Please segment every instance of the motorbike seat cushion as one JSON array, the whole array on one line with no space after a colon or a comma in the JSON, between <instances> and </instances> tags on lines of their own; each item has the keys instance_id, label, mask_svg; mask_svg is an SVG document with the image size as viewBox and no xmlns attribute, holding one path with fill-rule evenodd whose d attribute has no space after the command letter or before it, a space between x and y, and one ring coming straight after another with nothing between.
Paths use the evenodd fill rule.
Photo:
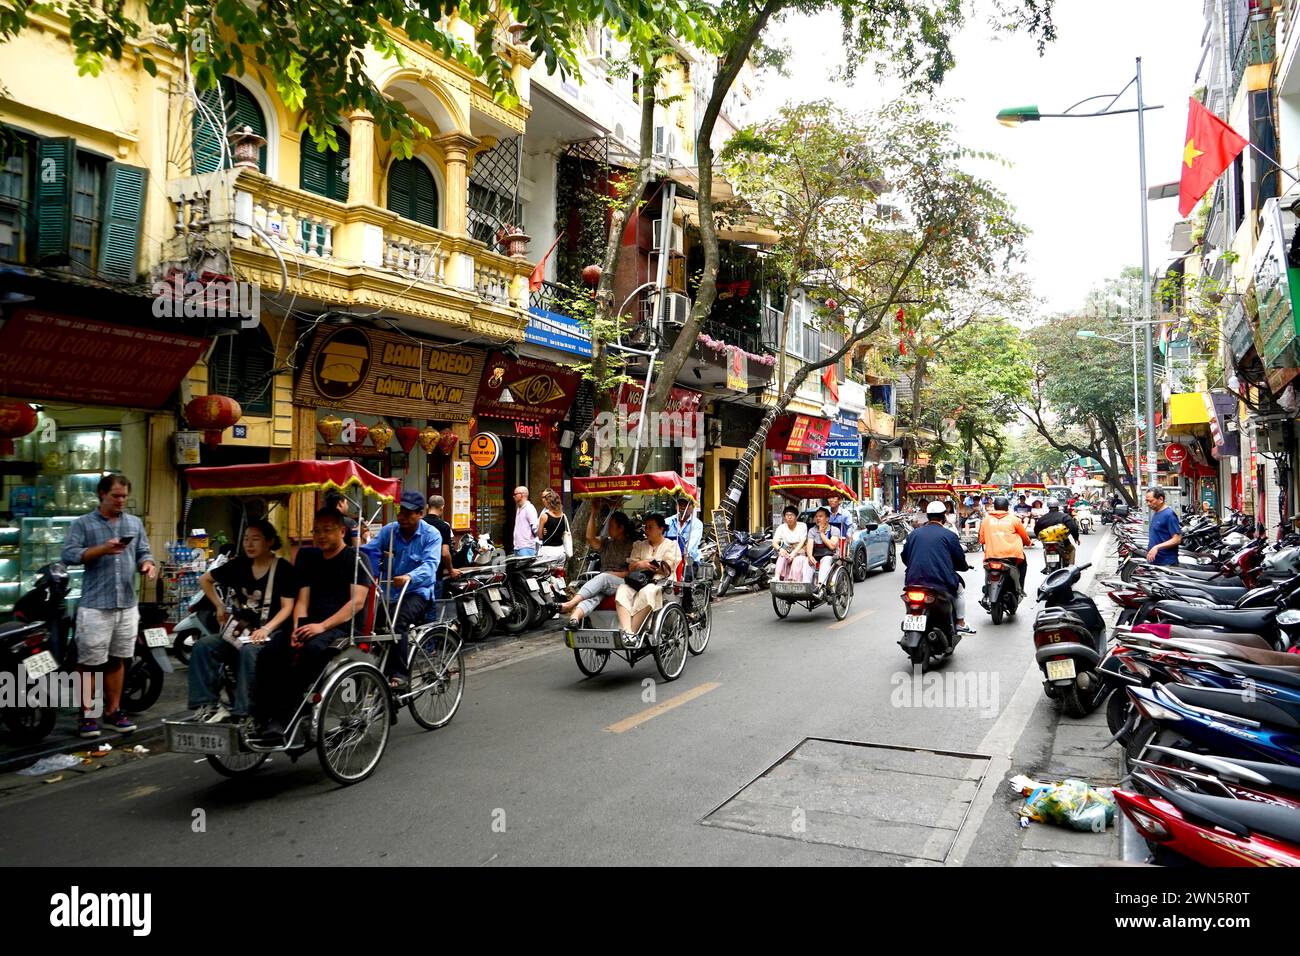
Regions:
<instances>
[{"instance_id":1,"label":"motorbike seat cushion","mask_svg":"<svg viewBox=\"0 0 1300 956\"><path fill-rule=\"evenodd\" d=\"M1230 763L1261 774L1269 779L1271 783L1278 787L1300 793L1300 768L1265 762L1226 757L1220 754L1215 756L1221 760L1225 760Z\"/></svg>"},{"instance_id":2,"label":"motorbike seat cushion","mask_svg":"<svg viewBox=\"0 0 1300 956\"><path fill-rule=\"evenodd\" d=\"M1194 643L1205 646L1208 650L1217 651L1233 659L1266 667L1296 667L1299 660L1298 656L1280 652L1241 645L1218 642L1208 637L1195 639Z\"/></svg>"},{"instance_id":3,"label":"motorbike seat cushion","mask_svg":"<svg viewBox=\"0 0 1300 956\"><path fill-rule=\"evenodd\" d=\"M1161 615L1174 622L1193 625L1204 624L1231 628L1236 632L1257 633L1271 626L1274 608L1225 609L1195 605L1186 602L1160 601L1155 606Z\"/></svg>"},{"instance_id":4,"label":"motorbike seat cushion","mask_svg":"<svg viewBox=\"0 0 1300 956\"><path fill-rule=\"evenodd\" d=\"M1173 588L1181 597L1205 597L1211 599L1214 603L1224 605L1233 605L1249 592L1245 587L1219 586L1208 584L1184 584L1176 582L1169 582L1168 586Z\"/></svg>"},{"instance_id":5,"label":"motorbike seat cushion","mask_svg":"<svg viewBox=\"0 0 1300 956\"><path fill-rule=\"evenodd\" d=\"M1237 689L1196 687L1180 684L1164 685L1166 691L1185 704L1243 718L1266 725L1300 731L1300 723L1293 712L1294 708L1285 708L1264 700L1249 700Z\"/></svg>"},{"instance_id":6,"label":"motorbike seat cushion","mask_svg":"<svg viewBox=\"0 0 1300 956\"><path fill-rule=\"evenodd\" d=\"M1256 634L1242 633L1223 633L1199 631L1193 628L1174 625L1169 627L1167 638L1178 640L1193 640L1197 641L1212 640L1216 642L1254 648L1272 652L1272 645L1264 638ZM1300 666L1300 660L1296 660L1296 666Z\"/></svg>"},{"instance_id":7,"label":"motorbike seat cushion","mask_svg":"<svg viewBox=\"0 0 1300 956\"><path fill-rule=\"evenodd\" d=\"M28 623L16 621L10 621L8 622L0 623L0 636L4 636L28 629L36 630L44 626L39 622Z\"/></svg>"},{"instance_id":8,"label":"motorbike seat cushion","mask_svg":"<svg viewBox=\"0 0 1300 956\"><path fill-rule=\"evenodd\" d=\"M1179 791L1176 805L1185 812L1190 811L1193 816L1198 808L1239 823L1254 832L1266 834L1292 842L1300 842L1300 816L1291 809L1271 804Z\"/></svg>"},{"instance_id":9,"label":"motorbike seat cushion","mask_svg":"<svg viewBox=\"0 0 1300 956\"><path fill-rule=\"evenodd\" d=\"M1260 683L1271 683L1300 690L1300 660L1294 667L1273 667L1238 661L1233 663L1233 669L1253 680Z\"/></svg>"}]
</instances>

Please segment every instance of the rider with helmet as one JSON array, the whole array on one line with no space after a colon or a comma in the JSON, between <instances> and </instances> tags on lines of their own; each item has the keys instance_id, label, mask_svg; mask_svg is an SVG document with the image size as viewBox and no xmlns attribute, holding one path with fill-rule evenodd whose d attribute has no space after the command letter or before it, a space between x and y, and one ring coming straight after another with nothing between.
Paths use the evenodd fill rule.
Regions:
<instances>
[{"instance_id":1,"label":"rider with helmet","mask_svg":"<svg viewBox=\"0 0 1300 956\"><path fill-rule=\"evenodd\" d=\"M958 572L970 570L957 535L943 523L948 510L942 501L932 501L926 508L927 523L909 535L903 549L902 560L906 568L905 585L944 591L952 598L958 631L974 633L973 629L966 626L964 586Z\"/></svg>"},{"instance_id":2,"label":"rider with helmet","mask_svg":"<svg viewBox=\"0 0 1300 956\"><path fill-rule=\"evenodd\" d=\"M1035 535L1041 539L1044 531L1049 528L1058 525L1064 525L1068 532L1066 537L1058 544L1064 566L1074 565L1075 551L1075 546L1080 540L1080 532L1077 522L1061 510L1060 503L1056 498L1049 498L1047 502L1047 512L1037 520L1035 528ZM1074 543L1070 542L1070 537L1074 538Z\"/></svg>"},{"instance_id":3,"label":"rider with helmet","mask_svg":"<svg viewBox=\"0 0 1300 956\"><path fill-rule=\"evenodd\" d=\"M991 509L980 526L979 539L987 559L998 559L1015 566L1018 572L1016 583L1018 589L1023 595L1027 564L1024 550L1026 546L1032 547L1032 540L1019 517L1008 512L1009 504L1006 496L999 495L995 498Z\"/></svg>"}]
</instances>

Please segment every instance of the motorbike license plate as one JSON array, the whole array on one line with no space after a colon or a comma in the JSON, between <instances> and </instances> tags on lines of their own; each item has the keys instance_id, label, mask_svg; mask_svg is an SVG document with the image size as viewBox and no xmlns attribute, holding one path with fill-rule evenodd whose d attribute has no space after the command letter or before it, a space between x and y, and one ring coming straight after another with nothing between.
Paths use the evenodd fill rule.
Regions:
<instances>
[{"instance_id":1,"label":"motorbike license plate","mask_svg":"<svg viewBox=\"0 0 1300 956\"><path fill-rule=\"evenodd\" d=\"M574 649L596 649L611 650L615 648L615 634L606 632L592 632L579 630L570 633L569 646Z\"/></svg>"},{"instance_id":2,"label":"motorbike license plate","mask_svg":"<svg viewBox=\"0 0 1300 956\"><path fill-rule=\"evenodd\" d=\"M902 626L902 631L919 631L923 632L927 630L927 615L906 615L903 619Z\"/></svg>"},{"instance_id":3,"label":"motorbike license plate","mask_svg":"<svg viewBox=\"0 0 1300 956\"><path fill-rule=\"evenodd\" d=\"M146 628L143 633L145 638L146 644L150 647L170 647L173 640L172 636L162 627Z\"/></svg>"},{"instance_id":4,"label":"motorbike license plate","mask_svg":"<svg viewBox=\"0 0 1300 956\"><path fill-rule=\"evenodd\" d=\"M53 655L47 651L42 651L27 658L23 662L28 678L35 679L57 670L57 663Z\"/></svg>"},{"instance_id":5,"label":"motorbike license plate","mask_svg":"<svg viewBox=\"0 0 1300 956\"><path fill-rule=\"evenodd\" d=\"M229 733L175 728L168 728L168 749L174 752L229 755L232 751Z\"/></svg>"},{"instance_id":6,"label":"motorbike license plate","mask_svg":"<svg viewBox=\"0 0 1300 956\"><path fill-rule=\"evenodd\" d=\"M503 596L501 590L498 588L493 587L488 589L487 593L489 600L499 605L503 600Z\"/></svg>"},{"instance_id":7,"label":"motorbike license plate","mask_svg":"<svg viewBox=\"0 0 1300 956\"><path fill-rule=\"evenodd\" d=\"M530 590L534 592L540 592L541 586L538 580L534 578L527 578L527 585Z\"/></svg>"},{"instance_id":8,"label":"motorbike license plate","mask_svg":"<svg viewBox=\"0 0 1300 956\"><path fill-rule=\"evenodd\" d=\"M1055 680L1074 679L1076 675L1075 661L1068 658L1063 660L1050 661L1046 662L1046 672L1048 680Z\"/></svg>"}]
</instances>

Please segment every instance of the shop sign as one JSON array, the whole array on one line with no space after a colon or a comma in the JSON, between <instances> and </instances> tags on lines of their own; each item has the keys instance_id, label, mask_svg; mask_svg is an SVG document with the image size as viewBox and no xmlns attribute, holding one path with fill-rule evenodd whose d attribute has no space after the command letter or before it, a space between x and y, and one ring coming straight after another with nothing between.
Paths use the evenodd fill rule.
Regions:
<instances>
[{"instance_id":1,"label":"shop sign","mask_svg":"<svg viewBox=\"0 0 1300 956\"><path fill-rule=\"evenodd\" d=\"M471 514L471 471L470 462L458 460L453 462L452 515L451 527L453 531L464 531L469 529Z\"/></svg>"},{"instance_id":2,"label":"shop sign","mask_svg":"<svg viewBox=\"0 0 1300 956\"><path fill-rule=\"evenodd\" d=\"M818 455L830 437L831 420L798 414L787 414L779 417L773 424L766 443L767 447L787 454L804 455Z\"/></svg>"},{"instance_id":3,"label":"shop sign","mask_svg":"<svg viewBox=\"0 0 1300 956\"><path fill-rule=\"evenodd\" d=\"M1299 364L1295 350L1297 330L1292 291L1300 280L1300 270L1289 268L1287 261L1288 244L1286 239L1281 204L1276 198L1265 201L1261 216L1261 233L1252 264L1253 279L1258 310L1259 331L1262 342L1261 357L1268 368L1294 368ZM1294 231L1294 219L1288 211L1287 215Z\"/></svg>"},{"instance_id":4,"label":"shop sign","mask_svg":"<svg viewBox=\"0 0 1300 956\"><path fill-rule=\"evenodd\" d=\"M1179 465L1187 459L1187 450L1182 444L1171 444L1165 448L1165 458L1172 464Z\"/></svg>"},{"instance_id":5,"label":"shop sign","mask_svg":"<svg viewBox=\"0 0 1300 956\"><path fill-rule=\"evenodd\" d=\"M702 431L702 422L698 427L696 421L699 416L702 396L700 392L674 386L660 421L660 428L666 428L669 438L694 437ZM626 415L626 425L629 432L635 431L639 426L644 396L643 385L624 382L617 393L616 411ZM653 427L655 420L653 413L649 424Z\"/></svg>"},{"instance_id":6,"label":"shop sign","mask_svg":"<svg viewBox=\"0 0 1300 956\"><path fill-rule=\"evenodd\" d=\"M475 414L512 421L523 419L534 421L563 418L568 412L581 380L580 373L544 361L526 358L513 359L500 354L493 354L485 364L475 407Z\"/></svg>"},{"instance_id":7,"label":"shop sign","mask_svg":"<svg viewBox=\"0 0 1300 956\"><path fill-rule=\"evenodd\" d=\"M584 328L579 320L543 309L534 306L530 311L530 319L525 328L525 342L586 357L592 357L591 330Z\"/></svg>"},{"instance_id":8,"label":"shop sign","mask_svg":"<svg viewBox=\"0 0 1300 956\"><path fill-rule=\"evenodd\" d=\"M469 453L470 461L476 466L482 469L492 468L501 458L502 446L500 439L495 435L489 432L480 432L473 436L470 442Z\"/></svg>"},{"instance_id":9,"label":"shop sign","mask_svg":"<svg viewBox=\"0 0 1300 956\"><path fill-rule=\"evenodd\" d=\"M445 347L433 342L413 341L410 336L347 325L317 335L296 386L294 400L301 405L407 418L465 422L471 417L483 368L484 354L476 350Z\"/></svg>"},{"instance_id":10,"label":"shop sign","mask_svg":"<svg viewBox=\"0 0 1300 956\"><path fill-rule=\"evenodd\" d=\"M749 387L748 378L748 359L744 350L733 346L727 346L727 388L732 391L747 392Z\"/></svg>"},{"instance_id":11,"label":"shop sign","mask_svg":"<svg viewBox=\"0 0 1300 956\"><path fill-rule=\"evenodd\" d=\"M43 400L59 400L82 404L153 408L164 406L209 344L205 339L88 320L66 315L19 309L0 329L0 395Z\"/></svg>"},{"instance_id":12,"label":"shop sign","mask_svg":"<svg viewBox=\"0 0 1300 956\"><path fill-rule=\"evenodd\" d=\"M861 461L861 440L857 438L849 439L830 437L817 457L823 459L847 462L854 462Z\"/></svg>"}]
</instances>

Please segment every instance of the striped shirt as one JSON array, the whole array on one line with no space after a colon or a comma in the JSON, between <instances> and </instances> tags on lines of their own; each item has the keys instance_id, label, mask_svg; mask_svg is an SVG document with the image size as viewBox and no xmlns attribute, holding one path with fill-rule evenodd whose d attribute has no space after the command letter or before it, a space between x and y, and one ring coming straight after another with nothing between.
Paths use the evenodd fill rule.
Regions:
<instances>
[{"instance_id":1,"label":"striped shirt","mask_svg":"<svg viewBox=\"0 0 1300 956\"><path fill-rule=\"evenodd\" d=\"M61 557L65 564L83 564L86 549L106 544L114 538L134 536L121 555L106 554L85 566L79 606L104 610L130 608L138 603L135 574L142 562L153 561L143 523L138 517L124 512L120 517L111 521L96 510L75 520L68 528Z\"/></svg>"}]
</instances>

